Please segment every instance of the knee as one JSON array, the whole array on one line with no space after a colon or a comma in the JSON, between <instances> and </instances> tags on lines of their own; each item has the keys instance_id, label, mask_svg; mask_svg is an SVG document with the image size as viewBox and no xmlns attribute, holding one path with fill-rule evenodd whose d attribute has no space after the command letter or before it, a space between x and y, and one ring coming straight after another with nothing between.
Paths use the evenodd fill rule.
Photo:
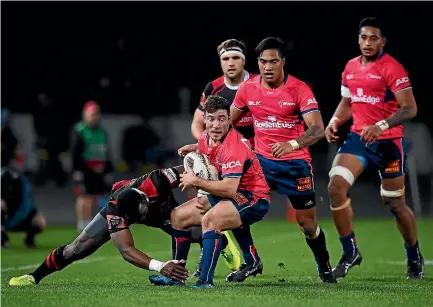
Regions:
<instances>
[{"instance_id":1,"label":"knee","mask_svg":"<svg viewBox=\"0 0 433 307\"><path fill-rule=\"evenodd\" d=\"M202 221L202 227L204 231L213 230L219 230L218 225L218 219L212 211L210 211L204 215Z\"/></svg>"},{"instance_id":2,"label":"knee","mask_svg":"<svg viewBox=\"0 0 433 307\"><path fill-rule=\"evenodd\" d=\"M339 197L343 197L347 196L347 183L343 182L346 180L339 176L333 176L330 181L328 185L328 194L331 199L337 198Z\"/></svg>"},{"instance_id":3,"label":"knee","mask_svg":"<svg viewBox=\"0 0 433 307\"><path fill-rule=\"evenodd\" d=\"M46 228L47 224L45 217L39 214L37 214L33 221L33 225L40 229L40 231L42 231Z\"/></svg>"},{"instance_id":4,"label":"knee","mask_svg":"<svg viewBox=\"0 0 433 307\"><path fill-rule=\"evenodd\" d=\"M170 217L170 222L173 228L178 229L183 229L189 225L187 225L187 221L185 220L182 208L177 208L172 211Z\"/></svg>"},{"instance_id":5,"label":"knee","mask_svg":"<svg viewBox=\"0 0 433 307\"><path fill-rule=\"evenodd\" d=\"M297 213L297 222L299 226L301 231L308 237L310 237L314 235L316 231L317 227L317 222L316 218L315 209L309 209L305 210L298 210Z\"/></svg>"}]
</instances>

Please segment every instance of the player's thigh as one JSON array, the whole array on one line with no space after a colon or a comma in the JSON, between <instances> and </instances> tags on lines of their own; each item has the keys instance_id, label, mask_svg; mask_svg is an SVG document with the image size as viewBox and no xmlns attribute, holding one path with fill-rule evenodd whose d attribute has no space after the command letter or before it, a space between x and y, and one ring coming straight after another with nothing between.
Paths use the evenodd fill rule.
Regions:
<instances>
[{"instance_id":1,"label":"player's thigh","mask_svg":"<svg viewBox=\"0 0 433 307\"><path fill-rule=\"evenodd\" d=\"M380 159L377 165L380 176L382 180L382 184L384 189L402 189L404 186L404 179L405 169L404 164L406 159L407 153L406 142L401 138L397 139L378 141L377 154L380 155Z\"/></svg>"},{"instance_id":2,"label":"player's thigh","mask_svg":"<svg viewBox=\"0 0 433 307\"><path fill-rule=\"evenodd\" d=\"M180 205L174 209L171 213L170 221L174 228L183 227L188 227L196 225L200 225L203 215L212 207L208 201L206 196L202 196L200 197L196 197Z\"/></svg>"},{"instance_id":3,"label":"player's thigh","mask_svg":"<svg viewBox=\"0 0 433 307\"><path fill-rule=\"evenodd\" d=\"M242 225L251 225L263 219L267 213L269 209L269 200L262 198L256 198L251 192L243 191L238 191L233 198L228 199L212 195L208 195L209 201L213 208L222 201L230 201L233 207L238 211Z\"/></svg>"},{"instance_id":4,"label":"player's thigh","mask_svg":"<svg viewBox=\"0 0 433 307\"><path fill-rule=\"evenodd\" d=\"M208 231L206 230L213 229L226 230L235 229L241 226L242 224L241 218L238 209L234 205L231 200L221 200L215 205L203 216L202 223L203 231Z\"/></svg>"},{"instance_id":5,"label":"player's thigh","mask_svg":"<svg viewBox=\"0 0 433 307\"><path fill-rule=\"evenodd\" d=\"M277 188L275 180L274 180L276 175L277 161L270 160L265 158L259 154L256 153L256 155L262 168L266 180L271 190L276 190Z\"/></svg>"},{"instance_id":6,"label":"player's thigh","mask_svg":"<svg viewBox=\"0 0 433 307\"><path fill-rule=\"evenodd\" d=\"M277 191L279 194L288 195L289 197L297 195L305 195L314 193L314 184L311 164L307 160L295 159L297 160L278 161L278 168L276 168L276 175L275 180L277 184Z\"/></svg>"}]
</instances>

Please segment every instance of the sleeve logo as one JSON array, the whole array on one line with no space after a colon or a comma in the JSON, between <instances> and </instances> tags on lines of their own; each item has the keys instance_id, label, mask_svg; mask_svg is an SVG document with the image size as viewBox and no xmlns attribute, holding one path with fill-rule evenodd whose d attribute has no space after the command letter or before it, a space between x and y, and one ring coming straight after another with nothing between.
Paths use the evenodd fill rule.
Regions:
<instances>
[{"instance_id":1,"label":"sleeve logo","mask_svg":"<svg viewBox=\"0 0 433 307\"><path fill-rule=\"evenodd\" d=\"M396 87L400 85L401 84L408 82L409 82L409 78L408 77L404 77L399 79L396 81Z\"/></svg>"}]
</instances>

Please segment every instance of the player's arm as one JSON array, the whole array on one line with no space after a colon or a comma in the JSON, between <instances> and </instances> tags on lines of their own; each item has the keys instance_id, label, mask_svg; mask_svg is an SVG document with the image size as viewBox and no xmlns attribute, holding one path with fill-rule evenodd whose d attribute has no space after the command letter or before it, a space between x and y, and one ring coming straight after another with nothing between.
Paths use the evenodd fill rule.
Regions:
<instances>
[{"instance_id":1,"label":"player's arm","mask_svg":"<svg viewBox=\"0 0 433 307\"><path fill-rule=\"evenodd\" d=\"M195 111L193 119L191 126L191 131L193 136L197 141L199 140L201 135L205 130L204 114L204 110L203 108L205 103L208 96L212 94L213 88L212 82L209 82L205 87L202 94L199 105Z\"/></svg>"},{"instance_id":2,"label":"player's arm","mask_svg":"<svg viewBox=\"0 0 433 307\"><path fill-rule=\"evenodd\" d=\"M244 116L247 111L248 113L248 108L246 99L245 94L244 83L243 85L242 83L237 92L230 109L231 121L233 126L237 126L236 125Z\"/></svg>"},{"instance_id":3,"label":"player's arm","mask_svg":"<svg viewBox=\"0 0 433 307\"><path fill-rule=\"evenodd\" d=\"M192 124L191 125L191 129L192 135L197 141L199 140L201 135L205 130L205 125L203 117L204 116L204 112L198 108L195 111Z\"/></svg>"},{"instance_id":4,"label":"player's arm","mask_svg":"<svg viewBox=\"0 0 433 307\"><path fill-rule=\"evenodd\" d=\"M238 187L241 179L241 174L230 177L225 177L221 180L207 180L196 176L194 187L200 188L208 192L213 195L222 197L233 198L236 193Z\"/></svg>"},{"instance_id":5,"label":"player's arm","mask_svg":"<svg viewBox=\"0 0 433 307\"><path fill-rule=\"evenodd\" d=\"M381 126L382 130L400 125L407 121L408 121L415 117L417 113L417 105L413 93L412 87L409 79L408 74L401 64L397 63L392 63L395 65L390 65L385 73L385 80L387 83L388 87L393 93L400 107L397 111L387 118L386 118L384 123L381 124L386 126ZM377 124L380 126L380 123Z\"/></svg>"},{"instance_id":6,"label":"player's arm","mask_svg":"<svg viewBox=\"0 0 433 307\"><path fill-rule=\"evenodd\" d=\"M398 110L393 114L385 120L390 128L396 126L400 125L405 122L410 120L416 116L417 112L417 107L412 88L409 88L395 93L396 99L400 106L399 110Z\"/></svg>"},{"instance_id":7,"label":"player's arm","mask_svg":"<svg viewBox=\"0 0 433 307\"><path fill-rule=\"evenodd\" d=\"M186 155L191 152L194 152L198 150L198 143L194 144L185 145L179 149L178 148L178 153L180 157L184 157Z\"/></svg>"},{"instance_id":8,"label":"player's arm","mask_svg":"<svg viewBox=\"0 0 433 307\"><path fill-rule=\"evenodd\" d=\"M295 140L298 145L298 149L299 149L313 145L317 142L324 137L324 126L322 118L321 113L317 111L313 111L305 114L304 113L303 118L308 128L303 135L296 139Z\"/></svg>"},{"instance_id":9,"label":"player's arm","mask_svg":"<svg viewBox=\"0 0 433 307\"><path fill-rule=\"evenodd\" d=\"M127 228L115 232L110 235L112 240L124 259L135 266L140 268L159 272L163 275L180 281L185 281L189 276L188 271L182 266L178 265L179 262L174 261L162 262L151 258L146 254L135 248L133 237L129 229Z\"/></svg>"},{"instance_id":10,"label":"player's arm","mask_svg":"<svg viewBox=\"0 0 433 307\"><path fill-rule=\"evenodd\" d=\"M180 174L184 172L184 166L175 166L177 167L160 169L154 171L149 175L150 179L160 195L166 195L170 193L172 189L177 188L180 182Z\"/></svg>"},{"instance_id":11,"label":"player's arm","mask_svg":"<svg viewBox=\"0 0 433 307\"><path fill-rule=\"evenodd\" d=\"M85 148L84 141L80 133L74 128L72 134L71 138L72 142L71 146L72 158L72 166L74 171L81 171L85 170L85 164L82 155L84 151L84 146Z\"/></svg>"}]
</instances>

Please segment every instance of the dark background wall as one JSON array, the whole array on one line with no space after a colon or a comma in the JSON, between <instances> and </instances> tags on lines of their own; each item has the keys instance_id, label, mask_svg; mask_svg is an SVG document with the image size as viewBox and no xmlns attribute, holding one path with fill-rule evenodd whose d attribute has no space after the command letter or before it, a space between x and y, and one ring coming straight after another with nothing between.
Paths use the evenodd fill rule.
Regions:
<instances>
[{"instance_id":1,"label":"dark background wall","mask_svg":"<svg viewBox=\"0 0 433 307\"><path fill-rule=\"evenodd\" d=\"M215 46L227 38L238 38L247 42L247 70L258 72L253 48L266 36L281 36L291 49L285 70L299 78L310 81L321 105L325 121L329 120L339 100L340 77L345 64L351 58L358 55L357 34L359 21L365 16L376 16L384 21L388 31L387 51L401 62L410 73L419 108L418 118L433 128L428 110L431 100L433 40L433 22L427 3L415 2L328 2L163 2L2 2L1 19L2 53L1 103L15 112L28 112L36 108L36 94L44 90L65 110L78 111L86 99L98 99L106 113L139 113L149 115L179 112L177 91L180 86L187 86L192 92L192 98L198 100L205 83L221 74ZM101 77L108 77L111 85L104 90L99 84ZM71 112L69 116L79 116L79 112Z\"/></svg>"}]
</instances>

